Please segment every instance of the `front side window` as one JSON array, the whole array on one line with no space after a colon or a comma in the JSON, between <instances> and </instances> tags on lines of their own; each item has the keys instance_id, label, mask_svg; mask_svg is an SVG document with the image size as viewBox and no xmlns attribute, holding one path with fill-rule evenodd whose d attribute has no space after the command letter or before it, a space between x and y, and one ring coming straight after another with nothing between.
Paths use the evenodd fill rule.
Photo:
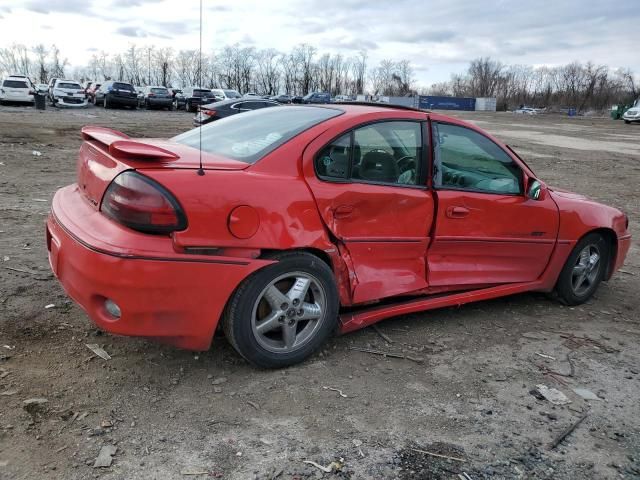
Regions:
<instances>
[{"instance_id":1,"label":"front side window","mask_svg":"<svg viewBox=\"0 0 640 480\"><path fill-rule=\"evenodd\" d=\"M433 169L433 180L435 188L465 190L501 194L522 194L522 173L520 168L506 152L490 139L479 133L465 127L441 123L433 123L434 164Z\"/></svg>"},{"instance_id":2,"label":"front side window","mask_svg":"<svg viewBox=\"0 0 640 480\"><path fill-rule=\"evenodd\" d=\"M387 121L376 123L359 128L335 140L324 148L316 158L316 169L318 176L326 180L349 180L357 182L415 186L424 183L419 181L419 174L422 161L422 127L420 122L400 121Z\"/></svg>"}]
</instances>

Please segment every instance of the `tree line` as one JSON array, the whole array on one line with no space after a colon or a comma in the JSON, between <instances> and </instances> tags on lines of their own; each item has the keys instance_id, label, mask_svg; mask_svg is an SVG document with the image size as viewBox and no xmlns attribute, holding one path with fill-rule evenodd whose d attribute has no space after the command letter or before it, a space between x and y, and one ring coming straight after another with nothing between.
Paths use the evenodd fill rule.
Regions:
<instances>
[{"instance_id":1,"label":"tree line","mask_svg":"<svg viewBox=\"0 0 640 480\"><path fill-rule=\"evenodd\" d=\"M25 74L41 83L70 74L79 81L102 81L115 79L129 82L135 85L161 85L169 87L198 86L209 88L227 88L245 92L251 91L263 94L273 95L284 92L294 95L303 95L312 91L326 91L333 95L342 94L354 95L364 93L370 85L376 95L404 95L415 92L415 76L409 61L383 60L378 67L368 68L368 56L366 50L349 57L340 54L320 53L315 47L305 44L297 45L289 52L236 45L225 46L218 51L201 55L198 50L178 50L131 44L125 52L113 53L103 51L92 54L85 66L71 68L56 46L48 48L41 44L30 48L23 45L13 45L0 49L0 72Z\"/></svg>"},{"instance_id":2,"label":"tree line","mask_svg":"<svg viewBox=\"0 0 640 480\"><path fill-rule=\"evenodd\" d=\"M509 65L490 58L479 58L470 62L467 72L452 75L449 81L434 84L420 93L432 95L448 95L460 97L496 97L499 111L522 105L537 107L573 107L579 111L592 110L602 111L617 103L631 103L640 96L639 86L633 72L627 68L620 68L613 71L605 65L596 65L591 62L584 63L574 62L561 66L536 68L526 65Z\"/></svg>"},{"instance_id":3,"label":"tree line","mask_svg":"<svg viewBox=\"0 0 640 480\"><path fill-rule=\"evenodd\" d=\"M465 97L496 97L499 110L525 105L538 107L571 106L581 111L589 109L604 110L614 103L634 101L640 93L637 80L630 69L612 70L604 65L574 62L563 66L535 68L527 65L511 65L489 58L473 59L465 72L452 74L451 80L418 89L414 70L409 60L384 59L377 65L369 65L366 50L349 57L340 54L322 53L309 44L298 44L288 52L237 45L225 46L219 50L201 55L197 50L177 50L131 44L125 51L116 53L101 51L92 54L86 65L72 67L56 46L46 47L41 44L31 47L15 44L0 50L0 74L18 73L28 75L39 83L47 83L49 79L70 76L80 81L122 80L137 85L163 85L169 87L196 86L234 89L244 93L249 91L269 95L283 93L303 95L312 91L326 91L332 94L387 96L402 96L419 94Z\"/></svg>"}]
</instances>

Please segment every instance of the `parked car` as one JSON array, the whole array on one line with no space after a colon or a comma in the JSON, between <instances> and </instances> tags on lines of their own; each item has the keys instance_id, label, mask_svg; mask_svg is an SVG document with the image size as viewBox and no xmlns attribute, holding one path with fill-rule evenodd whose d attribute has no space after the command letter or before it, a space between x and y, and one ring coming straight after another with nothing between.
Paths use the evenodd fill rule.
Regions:
<instances>
[{"instance_id":1,"label":"parked car","mask_svg":"<svg viewBox=\"0 0 640 480\"><path fill-rule=\"evenodd\" d=\"M94 103L97 105L101 105L106 108L110 108L118 106L126 106L136 110L138 103L138 97L134 87L130 83L115 81L106 81L96 90Z\"/></svg>"},{"instance_id":2,"label":"parked car","mask_svg":"<svg viewBox=\"0 0 640 480\"><path fill-rule=\"evenodd\" d=\"M633 122L640 122L640 99L637 99L631 108L627 109L624 113L622 117L625 123L625 124L629 124Z\"/></svg>"},{"instance_id":3,"label":"parked car","mask_svg":"<svg viewBox=\"0 0 640 480\"><path fill-rule=\"evenodd\" d=\"M291 96L287 94L279 94L281 95L272 96L271 99L283 104L288 104L292 103L292 96Z\"/></svg>"},{"instance_id":4,"label":"parked car","mask_svg":"<svg viewBox=\"0 0 640 480\"><path fill-rule=\"evenodd\" d=\"M235 90L231 89L212 89L211 91L213 94L216 101L219 101L229 99L233 99L242 98L241 94Z\"/></svg>"},{"instance_id":5,"label":"parked car","mask_svg":"<svg viewBox=\"0 0 640 480\"><path fill-rule=\"evenodd\" d=\"M67 80L57 79L54 84L51 92L52 100L52 105L60 107L87 107L88 103L84 89L79 83L73 80Z\"/></svg>"},{"instance_id":6,"label":"parked car","mask_svg":"<svg viewBox=\"0 0 640 480\"><path fill-rule=\"evenodd\" d=\"M521 107L512 111L514 112L512 113L519 114L531 115L535 115L538 113L535 108L527 107Z\"/></svg>"},{"instance_id":7,"label":"parked car","mask_svg":"<svg viewBox=\"0 0 640 480\"><path fill-rule=\"evenodd\" d=\"M97 83L93 83L85 90L87 97L88 101L91 103L96 104L95 99L95 95L96 91L100 88L101 84L96 82Z\"/></svg>"},{"instance_id":8,"label":"parked car","mask_svg":"<svg viewBox=\"0 0 640 480\"><path fill-rule=\"evenodd\" d=\"M270 100L255 98L245 98L241 99L233 99L225 100L205 105L199 107L199 111L193 120L194 126L200 126L225 117L248 111L277 106L281 106L280 103Z\"/></svg>"},{"instance_id":9,"label":"parked car","mask_svg":"<svg viewBox=\"0 0 640 480\"><path fill-rule=\"evenodd\" d=\"M181 104L187 112L191 112L196 111L197 106L206 104L215 101L215 96L211 90L197 87L188 87L183 89L182 98L176 98L179 107Z\"/></svg>"},{"instance_id":10,"label":"parked car","mask_svg":"<svg viewBox=\"0 0 640 480\"><path fill-rule=\"evenodd\" d=\"M25 77L15 77L11 76L4 79L0 87L0 104L9 103L27 103L31 104L34 103L34 90Z\"/></svg>"},{"instance_id":11,"label":"parked car","mask_svg":"<svg viewBox=\"0 0 640 480\"><path fill-rule=\"evenodd\" d=\"M302 96L293 96L291 99L291 103L294 104L303 104L304 102L304 97Z\"/></svg>"},{"instance_id":12,"label":"parked car","mask_svg":"<svg viewBox=\"0 0 640 480\"><path fill-rule=\"evenodd\" d=\"M599 284L622 266L631 243L626 214L577 194L547 186L514 151L478 127L458 118L401 107L335 104L330 107L294 106L261 109L225 118L166 140L131 137L104 127L83 127L78 163L78 183L56 191L45 231L51 268L71 297L77 301L100 328L118 334L155 338L182 348L207 351L220 321L230 343L247 360L262 367L283 367L304 360L336 330L344 333L363 328L388 317L530 291L554 292L559 301L574 306L591 299Z\"/></svg>"},{"instance_id":13,"label":"parked car","mask_svg":"<svg viewBox=\"0 0 640 480\"><path fill-rule=\"evenodd\" d=\"M148 86L143 88L142 95L142 99L140 105L148 109L153 108L166 108L169 110L173 110L173 100L171 92L167 88L160 86Z\"/></svg>"},{"instance_id":14,"label":"parked car","mask_svg":"<svg viewBox=\"0 0 640 480\"><path fill-rule=\"evenodd\" d=\"M336 95L333 99L334 102L339 103L346 102L350 102L354 100L353 97L352 97L348 95Z\"/></svg>"},{"instance_id":15,"label":"parked car","mask_svg":"<svg viewBox=\"0 0 640 480\"><path fill-rule=\"evenodd\" d=\"M329 93L325 92L313 92L308 94L302 98L302 103L307 104L325 104L331 102L331 97Z\"/></svg>"},{"instance_id":16,"label":"parked car","mask_svg":"<svg viewBox=\"0 0 640 480\"><path fill-rule=\"evenodd\" d=\"M254 92L247 92L242 96L245 97L255 97L260 98L262 97L258 94Z\"/></svg>"}]
</instances>

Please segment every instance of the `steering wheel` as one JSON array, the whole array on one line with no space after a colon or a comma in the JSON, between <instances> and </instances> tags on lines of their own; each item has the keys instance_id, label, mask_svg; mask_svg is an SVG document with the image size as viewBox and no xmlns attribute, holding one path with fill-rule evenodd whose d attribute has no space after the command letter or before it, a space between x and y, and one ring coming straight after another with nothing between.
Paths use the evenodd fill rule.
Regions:
<instances>
[{"instance_id":1,"label":"steering wheel","mask_svg":"<svg viewBox=\"0 0 640 480\"><path fill-rule=\"evenodd\" d=\"M403 173L409 170L414 169L415 169L416 165L415 158L409 155L406 155L398 159L397 163L400 173Z\"/></svg>"}]
</instances>

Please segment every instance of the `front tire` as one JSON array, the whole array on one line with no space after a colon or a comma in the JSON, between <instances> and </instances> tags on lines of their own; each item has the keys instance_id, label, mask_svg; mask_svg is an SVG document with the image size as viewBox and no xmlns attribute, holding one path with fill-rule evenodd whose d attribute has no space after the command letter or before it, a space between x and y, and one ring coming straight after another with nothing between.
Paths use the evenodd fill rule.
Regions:
<instances>
[{"instance_id":1,"label":"front tire","mask_svg":"<svg viewBox=\"0 0 640 480\"><path fill-rule=\"evenodd\" d=\"M625 125L626 124L630 124L631 122L627 120L624 120Z\"/></svg>"},{"instance_id":2,"label":"front tire","mask_svg":"<svg viewBox=\"0 0 640 480\"><path fill-rule=\"evenodd\" d=\"M590 233L580 240L569 256L558 279L555 290L559 300L564 304L572 306L582 304L592 297L605 275L608 265L610 246L606 239L598 233Z\"/></svg>"},{"instance_id":3,"label":"front tire","mask_svg":"<svg viewBox=\"0 0 640 480\"><path fill-rule=\"evenodd\" d=\"M244 358L255 365L265 368L281 368L299 363L307 358L329 338L336 328L338 317L338 295L333 273L327 264L315 256L307 253L290 252L280 254L274 257L278 262L255 272L240 285L229 301L224 315L223 328L230 343Z\"/></svg>"}]
</instances>

